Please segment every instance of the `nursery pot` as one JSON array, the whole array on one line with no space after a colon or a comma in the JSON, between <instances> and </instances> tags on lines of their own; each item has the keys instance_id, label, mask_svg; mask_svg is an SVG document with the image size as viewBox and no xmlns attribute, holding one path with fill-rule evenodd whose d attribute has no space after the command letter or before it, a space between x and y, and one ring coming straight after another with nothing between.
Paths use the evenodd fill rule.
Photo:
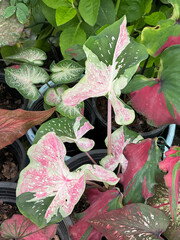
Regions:
<instances>
[{"instance_id":1,"label":"nursery pot","mask_svg":"<svg viewBox=\"0 0 180 240\"><path fill-rule=\"evenodd\" d=\"M4 101L4 98L2 103L0 98L0 108L3 109L14 110L19 108L24 109L26 109L28 104L28 100L26 99L14 88L9 87L5 81L5 75L4 73L0 73L0 89L1 95L2 97L4 92L5 98L8 97L6 101ZM17 107L16 104L16 100L17 102ZM20 102L20 103L18 102L19 100Z\"/></svg>"},{"instance_id":2,"label":"nursery pot","mask_svg":"<svg viewBox=\"0 0 180 240\"><path fill-rule=\"evenodd\" d=\"M16 140L12 143L13 144L7 146L4 148L0 150L0 152L3 152L3 154L7 152L11 153L13 156L13 158L18 167L18 172L15 177L14 177L7 181L16 182L18 180L19 174L21 171L21 170L25 168L27 164L27 156L24 148L20 141L18 139Z\"/></svg>"}]
</instances>

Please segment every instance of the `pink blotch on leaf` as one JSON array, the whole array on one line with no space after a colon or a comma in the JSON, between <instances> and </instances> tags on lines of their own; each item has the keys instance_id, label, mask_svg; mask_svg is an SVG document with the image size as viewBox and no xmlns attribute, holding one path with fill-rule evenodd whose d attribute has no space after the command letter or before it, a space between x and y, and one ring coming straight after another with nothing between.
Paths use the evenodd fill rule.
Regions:
<instances>
[{"instance_id":1,"label":"pink blotch on leaf","mask_svg":"<svg viewBox=\"0 0 180 240\"><path fill-rule=\"evenodd\" d=\"M15 65L11 66L11 68L19 69L20 67L20 65Z\"/></svg>"}]
</instances>

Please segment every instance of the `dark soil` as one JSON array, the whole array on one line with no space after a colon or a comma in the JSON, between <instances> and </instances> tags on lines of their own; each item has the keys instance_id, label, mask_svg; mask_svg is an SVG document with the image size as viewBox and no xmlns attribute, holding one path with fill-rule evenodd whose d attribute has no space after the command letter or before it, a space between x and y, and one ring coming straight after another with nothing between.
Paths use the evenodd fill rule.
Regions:
<instances>
[{"instance_id":1,"label":"dark soil","mask_svg":"<svg viewBox=\"0 0 180 240\"><path fill-rule=\"evenodd\" d=\"M20 213L16 205L6 204L8 203L2 203L4 202L0 200L0 226L2 222L7 219L11 218L13 215L14 214L20 214Z\"/></svg>"},{"instance_id":2,"label":"dark soil","mask_svg":"<svg viewBox=\"0 0 180 240\"><path fill-rule=\"evenodd\" d=\"M129 125L128 124L128 128L134 131L139 132L148 132L153 130L156 129L155 127L148 125L145 117L135 112L136 115L135 118L134 122ZM99 112L103 119L107 122L107 98L104 97L100 97L96 99L96 105ZM115 116L112 108L112 126L116 127L114 128L118 128L120 127L115 121Z\"/></svg>"},{"instance_id":3,"label":"dark soil","mask_svg":"<svg viewBox=\"0 0 180 240\"><path fill-rule=\"evenodd\" d=\"M176 125L176 130L175 135L172 146L180 146L180 126Z\"/></svg>"},{"instance_id":4,"label":"dark soil","mask_svg":"<svg viewBox=\"0 0 180 240\"><path fill-rule=\"evenodd\" d=\"M5 84L4 83L0 83L0 108L3 109L13 110L16 109L21 108L21 107L23 104L23 99L21 95L17 92L18 93L14 94L15 93L14 89L12 89Z\"/></svg>"},{"instance_id":5,"label":"dark soil","mask_svg":"<svg viewBox=\"0 0 180 240\"><path fill-rule=\"evenodd\" d=\"M17 161L14 154L7 149L5 148L0 150L0 181L8 181L14 178L18 173L18 166Z\"/></svg>"}]
</instances>

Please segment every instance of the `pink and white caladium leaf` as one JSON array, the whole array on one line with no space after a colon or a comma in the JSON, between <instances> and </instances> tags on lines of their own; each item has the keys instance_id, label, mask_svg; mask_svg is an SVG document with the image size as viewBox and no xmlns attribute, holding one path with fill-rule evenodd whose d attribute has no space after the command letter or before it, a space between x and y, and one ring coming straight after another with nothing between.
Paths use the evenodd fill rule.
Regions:
<instances>
[{"instance_id":1,"label":"pink and white caladium leaf","mask_svg":"<svg viewBox=\"0 0 180 240\"><path fill-rule=\"evenodd\" d=\"M178 67L180 63L180 45L175 45L166 49L161 55L161 64L158 75L157 79L149 79L141 75L136 75L128 85L126 88L126 93L132 91L132 87L136 85L136 86L131 94L131 103L134 109L146 117L150 123L156 126L161 126L165 124L175 123L180 125L180 115L179 92L180 84L179 80L180 68ZM173 63L176 62L176 64Z\"/></svg>"},{"instance_id":2,"label":"pink and white caladium leaf","mask_svg":"<svg viewBox=\"0 0 180 240\"><path fill-rule=\"evenodd\" d=\"M64 161L66 150L64 145L60 138L55 135L55 133L51 132L42 137L38 143L30 147L28 151L28 155L30 159L30 163L26 168L21 171L16 193L17 197L17 205L22 214L27 217L39 227L42 227L59 221L70 214L84 192L87 180L93 180L103 182L105 182L110 185L115 185L120 179L112 172L101 167L102 166L86 164L77 169L76 171L70 172Z\"/></svg>"},{"instance_id":3,"label":"pink and white caladium leaf","mask_svg":"<svg viewBox=\"0 0 180 240\"><path fill-rule=\"evenodd\" d=\"M124 187L124 204L138 202L142 202L146 199L153 195L153 189L156 182L156 178L161 172L159 169L159 162L161 158L161 153L157 145L157 139L146 139L141 142L137 144L133 143L127 145L123 153L125 157L128 161L128 165L126 171L122 174L120 174L120 181Z\"/></svg>"},{"instance_id":4,"label":"pink and white caladium leaf","mask_svg":"<svg viewBox=\"0 0 180 240\"><path fill-rule=\"evenodd\" d=\"M61 86L53 88L49 88L46 92L44 96L44 99L45 103L51 106L56 106L56 111L60 113L62 115L72 119L78 117L78 116L82 116L81 113L82 108L84 108L84 103L82 102L77 105L73 107L72 106L68 106L64 105L63 101L62 100L62 95L64 92L64 91L68 89L68 86L66 85L61 85Z\"/></svg>"},{"instance_id":5,"label":"pink and white caladium leaf","mask_svg":"<svg viewBox=\"0 0 180 240\"><path fill-rule=\"evenodd\" d=\"M36 134L33 144L38 142L40 138L49 132L55 132L56 134L63 142L76 143L77 147L82 151L88 151L92 149L94 145L94 141L90 139L86 138L82 138L83 135L90 130L94 128L85 118L81 117L79 117L75 119L71 119L64 117L62 118L58 118L52 119L48 121L41 125Z\"/></svg>"},{"instance_id":6,"label":"pink and white caladium leaf","mask_svg":"<svg viewBox=\"0 0 180 240\"><path fill-rule=\"evenodd\" d=\"M167 188L168 186L169 192L170 203L172 216L174 218L178 217L177 216L177 208L179 196L179 190L180 172L180 147L176 146L172 146L165 154L166 156L164 160L159 163L159 166L162 171L167 172L168 172L164 177Z\"/></svg>"},{"instance_id":7,"label":"pink and white caladium leaf","mask_svg":"<svg viewBox=\"0 0 180 240\"><path fill-rule=\"evenodd\" d=\"M48 82L49 78L48 74L44 69L34 65L24 63L23 65L22 63L18 69L17 68L7 67L5 70L5 79L8 85L13 88L17 89L17 90L20 94L26 98L31 100L35 100L39 97L39 93L37 88L35 84Z\"/></svg>"},{"instance_id":8,"label":"pink and white caladium leaf","mask_svg":"<svg viewBox=\"0 0 180 240\"><path fill-rule=\"evenodd\" d=\"M36 125L40 124L50 117L53 113L55 110L55 108L52 108L52 109L44 111L27 111L20 109L14 110L10 110L0 109L0 149L8 145L13 143L16 139L21 137L31 128Z\"/></svg>"},{"instance_id":9,"label":"pink and white caladium leaf","mask_svg":"<svg viewBox=\"0 0 180 240\"><path fill-rule=\"evenodd\" d=\"M110 100L114 110L116 122L121 125L126 125L132 122L135 116L133 110L122 102L119 98L121 91L127 84L137 69L140 62L147 58L146 48L142 45L130 39L126 27L126 18L124 17L106 28L96 36L90 37L83 46L87 58L86 65L85 76L71 89L65 91L63 98L64 104L68 106L74 106L86 99L92 97L107 96Z\"/></svg>"},{"instance_id":10,"label":"pink and white caladium leaf","mask_svg":"<svg viewBox=\"0 0 180 240\"><path fill-rule=\"evenodd\" d=\"M87 189L84 194L88 197L88 201L90 205L87 210L80 214L84 216L76 222L73 226L70 226L69 230L71 237L72 240L82 239L93 240L101 240L103 236L101 232L92 227L92 226L89 222L90 219L97 216L97 215L101 213L105 213L114 209L117 209L122 207L122 197L117 189L109 190L105 192L100 192L98 189L92 188L91 189Z\"/></svg>"},{"instance_id":11,"label":"pink and white caladium leaf","mask_svg":"<svg viewBox=\"0 0 180 240\"><path fill-rule=\"evenodd\" d=\"M100 214L96 217L88 221L97 229L108 239L118 240L123 239L123 240L138 239L144 239L148 240L153 239L155 240L162 239L160 235L165 231L169 223L169 218L162 212L150 206L140 203L136 204L131 204L123 207L123 208L111 211L106 213Z\"/></svg>"},{"instance_id":12,"label":"pink and white caladium leaf","mask_svg":"<svg viewBox=\"0 0 180 240\"><path fill-rule=\"evenodd\" d=\"M47 59L46 53L40 49L36 48L25 48L27 49L23 49L18 53L17 54L6 57L6 59L14 61L17 61L26 63L30 63L35 65L39 65L39 66L43 65L43 61Z\"/></svg>"},{"instance_id":13,"label":"pink and white caladium leaf","mask_svg":"<svg viewBox=\"0 0 180 240\"><path fill-rule=\"evenodd\" d=\"M168 20L163 20L159 22L159 24L155 27L145 27L142 32L141 37L141 43L145 45L149 54L155 57L162 53L165 49L173 45L180 44L180 25L176 23L176 21L172 19L166 19Z\"/></svg>"},{"instance_id":14,"label":"pink and white caladium leaf","mask_svg":"<svg viewBox=\"0 0 180 240\"><path fill-rule=\"evenodd\" d=\"M122 171L123 174L127 168L128 162L123 153L124 148L130 143L136 143L142 140L144 138L137 133L128 129L126 126L123 126L121 127L112 133L111 137L111 141L112 149L111 154L106 156L100 162L101 165L107 169L114 171L117 167L120 164ZM105 141L106 145L107 146L108 146L107 141L107 137Z\"/></svg>"},{"instance_id":15,"label":"pink and white caladium leaf","mask_svg":"<svg viewBox=\"0 0 180 240\"><path fill-rule=\"evenodd\" d=\"M84 71L84 67L83 67L79 64L76 62L72 60L63 60L59 62L56 64L54 61L50 66L50 70L52 73L50 77L53 82L57 84L65 84L73 82L79 79L83 73Z\"/></svg>"},{"instance_id":16,"label":"pink and white caladium leaf","mask_svg":"<svg viewBox=\"0 0 180 240\"><path fill-rule=\"evenodd\" d=\"M10 219L6 220L2 223L0 227L0 231L1 237L5 238L6 239L14 239L19 240L17 239L30 240L38 240L36 239L50 240L55 236L58 224L53 224L42 229L40 229L33 223L28 219L22 215L18 214L14 214Z\"/></svg>"}]
</instances>

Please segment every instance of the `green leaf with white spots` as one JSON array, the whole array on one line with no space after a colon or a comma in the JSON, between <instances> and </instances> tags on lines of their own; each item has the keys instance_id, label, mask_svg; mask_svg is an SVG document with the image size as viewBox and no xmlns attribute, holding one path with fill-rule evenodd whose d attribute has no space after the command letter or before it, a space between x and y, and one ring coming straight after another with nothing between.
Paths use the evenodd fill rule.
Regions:
<instances>
[{"instance_id":1,"label":"green leaf with white spots","mask_svg":"<svg viewBox=\"0 0 180 240\"><path fill-rule=\"evenodd\" d=\"M44 99L45 103L51 106L56 106L56 111L60 113L62 115L72 119L78 117L78 116L82 116L81 113L82 108L83 110L84 105L83 101L74 107L69 107L64 105L62 99L62 95L64 92L64 91L68 89L68 86L66 85L61 85L63 86L53 88L49 88L46 92L44 96Z\"/></svg>"},{"instance_id":2,"label":"green leaf with white spots","mask_svg":"<svg viewBox=\"0 0 180 240\"><path fill-rule=\"evenodd\" d=\"M24 28L24 25L19 23L15 15L11 17L6 19L3 15L4 12L7 7L9 7L9 1L5 0L1 0L0 3L0 47L8 45L11 46L16 44L16 43L19 39Z\"/></svg>"},{"instance_id":3,"label":"green leaf with white spots","mask_svg":"<svg viewBox=\"0 0 180 240\"><path fill-rule=\"evenodd\" d=\"M56 64L54 61L50 66L50 71L52 72L51 76L51 80L55 83L57 84L70 83L75 81L79 79L83 73L84 71L84 67L81 66L81 65L74 61L70 60L63 60L59 62Z\"/></svg>"},{"instance_id":4,"label":"green leaf with white spots","mask_svg":"<svg viewBox=\"0 0 180 240\"><path fill-rule=\"evenodd\" d=\"M83 135L90 130L94 128L85 118L79 117L75 119L71 119L64 117L62 118L55 118L48 121L42 124L40 128L38 130L34 139L33 144L37 143L44 135L50 132L55 132L58 137L64 142L75 143L81 151L88 151L92 149L94 145L94 141L86 138L82 138Z\"/></svg>"},{"instance_id":5,"label":"green leaf with white spots","mask_svg":"<svg viewBox=\"0 0 180 240\"><path fill-rule=\"evenodd\" d=\"M20 94L26 98L31 100L35 100L39 97L39 93L37 87L34 85L40 83L44 83L48 82L49 78L49 76L44 69L40 68L40 67L28 64L21 64L20 68L15 68L9 67L5 69L5 79L7 83L10 87L15 88L19 91Z\"/></svg>"},{"instance_id":6,"label":"green leaf with white spots","mask_svg":"<svg viewBox=\"0 0 180 240\"><path fill-rule=\"evenodd\" d=\"M30 63L41 66L42 64L43 66L43 61L47 59L46 53L40 49L36 48L27 48L25 49L24 49L20 52L14 55L6 57L6 59L14 61L14 60L17 61L21 62Z\"/></svg>"}]
</instances>

